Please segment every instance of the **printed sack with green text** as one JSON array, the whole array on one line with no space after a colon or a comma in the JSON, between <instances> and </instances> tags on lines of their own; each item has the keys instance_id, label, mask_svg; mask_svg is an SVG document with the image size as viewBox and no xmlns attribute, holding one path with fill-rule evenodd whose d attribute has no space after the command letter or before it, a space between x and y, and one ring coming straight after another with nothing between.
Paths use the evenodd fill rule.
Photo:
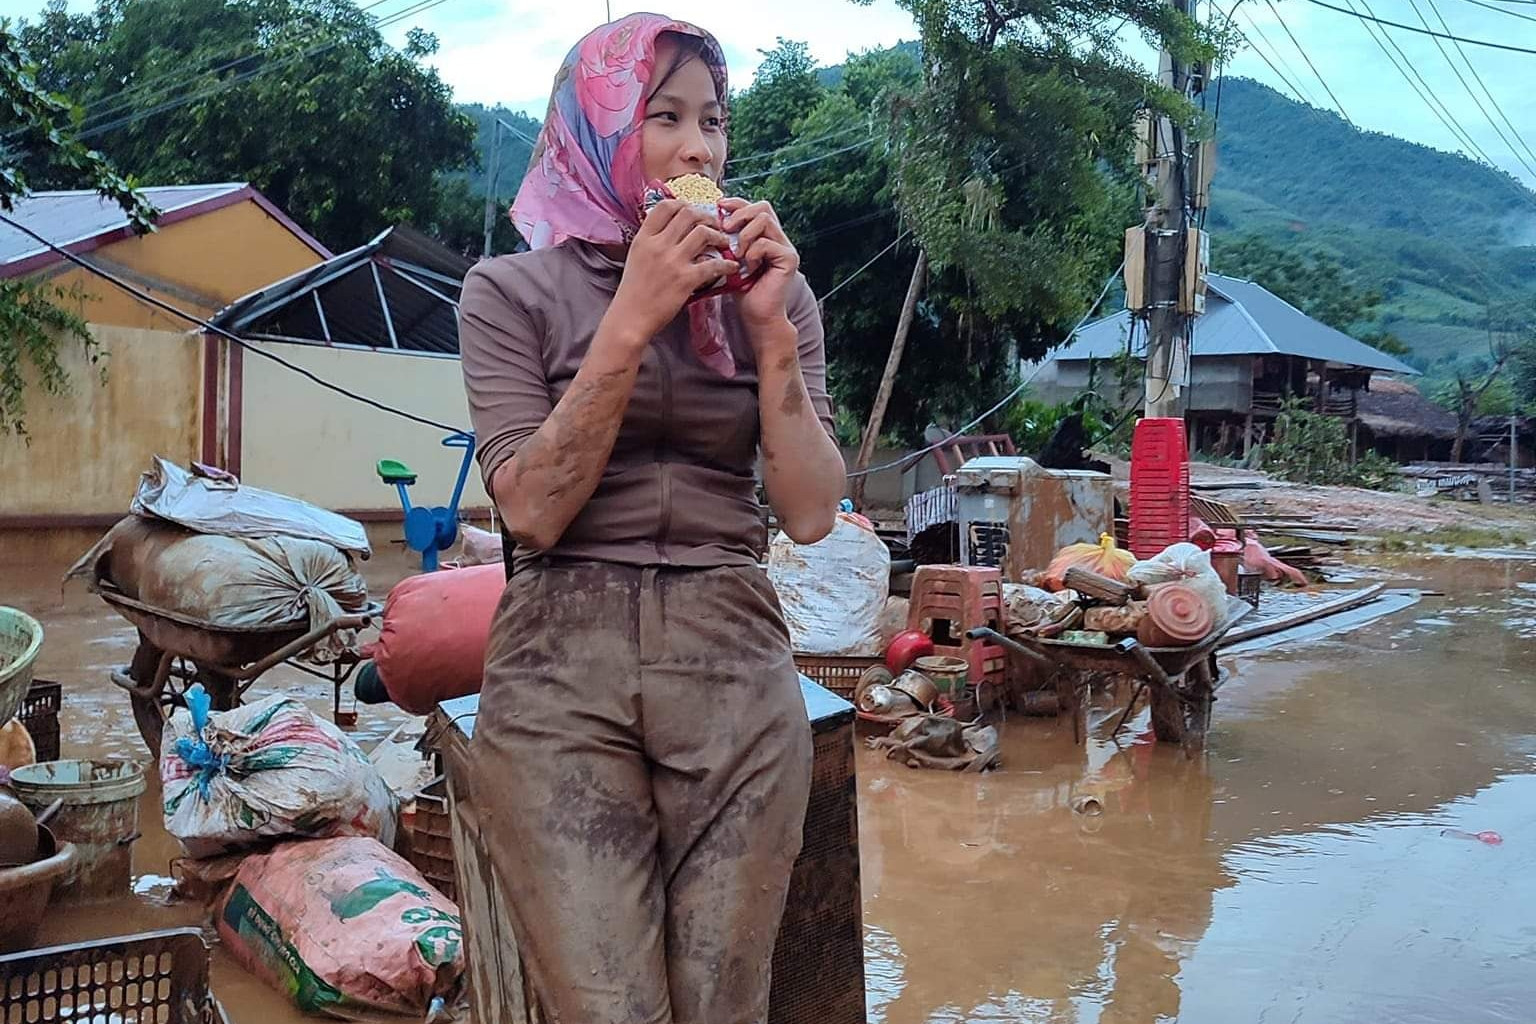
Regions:
<instances>
[{"instance_id":1,"label":"printed sack with green text","mask_svg":"<svg viewBox=\"0 0 1536 1024\"><path fill-rule=\"evenodd\" d=\"M240 964L282 991L303 1011L350 1017L360 1010L384 1011L420 1020L456 997L465 968L461 920L455 905L430 885L408 862L371 838L340 838L285 843L266 854L251 855L243 862L216 915L217 928L226 949Z\"/></svg>"}]
</instances>

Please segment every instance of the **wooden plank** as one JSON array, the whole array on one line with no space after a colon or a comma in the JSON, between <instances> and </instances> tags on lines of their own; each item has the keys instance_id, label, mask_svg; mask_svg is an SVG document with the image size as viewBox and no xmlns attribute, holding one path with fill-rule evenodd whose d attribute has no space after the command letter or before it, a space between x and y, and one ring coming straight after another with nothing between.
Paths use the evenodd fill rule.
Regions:
<instances>
[{"instance_id":1,"label":"wooden plank","mask_svg":"<svg viewBox=\"0 0 1536 1024\"><path fill-rule=\"evenodd\" d=\"M1361 590L1347 593L1328 601L1284 615L1239 626L1228 632L1217 647L1225 648L1255 637L1262 636L1357 607L1374 599L1386 589L1385 584L1375 584Z\"/></svg>"}]
</instances>

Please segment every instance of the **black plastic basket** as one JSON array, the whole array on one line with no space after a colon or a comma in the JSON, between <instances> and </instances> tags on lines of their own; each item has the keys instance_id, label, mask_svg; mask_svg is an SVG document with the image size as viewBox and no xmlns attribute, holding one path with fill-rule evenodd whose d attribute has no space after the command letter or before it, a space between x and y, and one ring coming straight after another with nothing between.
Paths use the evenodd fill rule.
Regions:
<instances>
[{"instance_id":1,"label":"black plastic basket","mask_svg":"<svg viewBox=\"0 0 1536 1024\"><path fill-rule=\"evenodd\" d=\"M26 694L17 715L31 737L36 748L38 762L57 760L60 755L60 728L59 717L62 701L62 685L56 681L34 680Z\"/></svg>"},{"instance_id":2,"label":"black plastic basket","mask_svg":"<svg viewBox=\"0 0 1536 1024\"><path fill-rule=\"evenodd\" d=\"M230 1024L209 988L209 948L200 931L194 928L181 928L65 945L0 956L0 1021L30 1024Z\"/></svg>"}]
</instances>

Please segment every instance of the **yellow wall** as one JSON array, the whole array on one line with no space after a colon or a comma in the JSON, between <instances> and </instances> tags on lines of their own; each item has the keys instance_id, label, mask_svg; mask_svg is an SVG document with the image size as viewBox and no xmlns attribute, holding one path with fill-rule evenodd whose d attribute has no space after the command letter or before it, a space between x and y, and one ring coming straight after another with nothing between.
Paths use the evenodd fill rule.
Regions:
<instances>
[{"instance_id":1,"label":"yellow wall","mask_svg":"<svg viewBox=\"0 0 1536 1024\"><path fill-rule=\"evenodd\" d=\"M440 447L444 432L396 417L330 392L257 355L244 354L241 480L334 509L398 509L396 492L379 481L373 466L383 457L403 461L419 475L412 498L423 505L447 505L463 451ZM454 358L264 342L264 347L330 381L382 402L446 424L467 426L469 421L459 361ZM472 467L461 508L489 508L476 467Z\"/></svg>"},{"instance_id":2,"label":"yellow wall","mask_svg":"<svg viewBox=\"0 0 1536 1024\"><path fill-rule=\"evenodd\" d=\"M165 226L153 234L112 243L85 255L113 273L126 268L130 283L182 309L206 318L236 299L321 262L321 257L251 199ZM52 275L51 280L67 288L78 286L87 298L78 309L88 322L183 332L194 325L160 311L87 271L67 264Z\"/></svg>"},{"instance_id":3,"label":"yellow wall","mask_svg":"<svg viewBox=\"0 0 1536 1024\"><path fill-rule=\"evenodd\" d=\"M0 436L0 515L47 515L126 514L140 475L157 453L184 464L198 455L200 436L201 339L198 335L96 325L91 330L106 353L107 382L102 386L81 345L65 342L59 354L72 386L70 393L55 397L34 388L28 390L26 420L31 444L12 436Z\"/></svg>"}]
</instances>

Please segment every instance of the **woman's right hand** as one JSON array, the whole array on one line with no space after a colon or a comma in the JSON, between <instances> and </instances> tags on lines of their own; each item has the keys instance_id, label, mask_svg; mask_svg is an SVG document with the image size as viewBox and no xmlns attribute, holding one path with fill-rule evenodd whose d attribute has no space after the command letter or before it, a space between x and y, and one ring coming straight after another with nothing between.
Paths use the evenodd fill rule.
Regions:
<instances>
[{"instance_id":1,"label":"woman's right hand","mask_svg":"<svg viewBox=\"0 0 1536 1024\"><path fill-rule=\"evenodd\" d=\"M679 200L665 200L653 208L645 218L627 253L623 275L611 309L621 314L646 344L675 318L695 292L738 270L738 262L711 257L700 260L707 253L729 248L728 240L715 219Z\"/></svg>"}]
</instances>

